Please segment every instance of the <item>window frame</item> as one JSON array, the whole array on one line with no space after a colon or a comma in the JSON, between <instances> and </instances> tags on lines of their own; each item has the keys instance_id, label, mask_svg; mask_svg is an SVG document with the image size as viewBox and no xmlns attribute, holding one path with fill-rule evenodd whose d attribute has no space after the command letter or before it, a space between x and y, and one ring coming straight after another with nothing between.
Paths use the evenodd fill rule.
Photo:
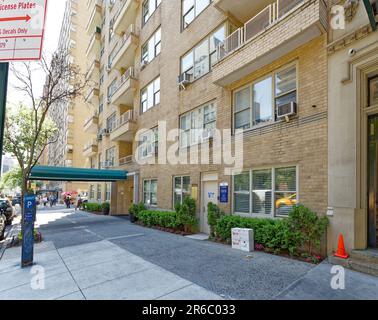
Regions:
<instances>
[{"instance_id":1,"label":"window frame","mask_svg":"<svg viewBox=\"0 0 378 320\"><path fill-rule=\"evenodd\" d=\"M189 175L180 175L176 176L173 176L173 181L172 179L173 184L172 187L173 191L172 193L173 199L172 198L173 207L174 209L176 205L175 200L175 181L178 177L180 180L180 191L181 199L180 204L183 204L184 199L183 194L184 196L183 188L184 182L184 178L189 178L189 188L188 195L190 198L191 192L190 193L191 185L191 176Z\"/></svg>"},{"instance_id":2,"label":"window frame","mask_svg":"<svg viewBox=\"0 0 378 320\"><path fill-rule=\"evenodd\" d=\"M281 97L286 96L295 92L296 94L296 101L298 104L299 90L299 67L298 61L294 61L285 65L246 84L232 91L232 119L233 117L232 125L234 133L237 129L241 129L245 132L259 128L279 122L283 120L277 120L276 111L276 103L277 99ZM253 105L254 97L253 90L253 86L269 78L273 79L272 80L272 86L271 90L272 94L272 120L254 125L253 124ZM291 69L291 68L295 67L296 84L296 88L287 92L277 95L276 92L277 85L276 81L276 77L280 72ZM236 94L246 89L246 88L250 88L249 107L242 110L236 111ZM250 119L249 124L249 128L236 128L236 114L249 110L249 115Z\"/></svg>"},{"instance_id":3,"label":"window frame","mask_svg":"<svg viewBox=\"0 0 378 320\"><path fill-rule=\"evenodd\" d=\"M205 130L207 125L212 124L210 123L215 123L215 130L217 127L218 105L216 100L212 100L193 109L179 116L179 126L180 132L179 143L180 149L183 149L198 145L202 143L203 143L202 138L201 141L193 142L192 139L192 130L198 130L198 128L193 128L193 114L199 111L200 110L202 110L202 130ZM210 107L212 104L215 110L215 119L211 121L205 121L205 109L206 107ZM183 118L189 116L190 118L190 124L188 129L184 130L182 128L182 122ZM182 145L183 137L182 133L188 133L189 135L189 140L188 145Z\"/></svg>"},{"instance_id":4,"label":"window frame","mask_svg":"<svg viewBox=\"0 0 378 320\"><path fill-rule=\"evenodd\" d=\"M184 10L184 1L186 0L181 0L181 30L183 31L187 29L204 11L210 7L213 2L213 0L209 0L209 4L208 5L204 7L202 11L198 13L196 11L197 6L196 5L198 0L193 0L193 4L185 13ZM191 11L192 13L193 11L193 18L186 26L185 23L185 17L189 15Z\"/></svg>"},{"instance_id":5,"label":"window frame","mask_svg":"<svg viewBox=\"0 0 378 320\"><path fill-rule=\"evenodd\" d=\"M111 162L111 165L108 167L113 167L115 166L116 152L116 147L115 146L108 148L105 152L105 162ZM110 156L110 160L109 158Z\"/></svg>"},{"instance_id":6,"label":"window frame","mask_svg":"<svg viewBox=\"0 0 378 320\"><path fill-rule=\"evenodd\" d=\"M225 40L228 33L228 29L230 25L229 21L225 21L216 28L206 36L196 43L194 47L193 47L183 55L180 58L180 75L185 74L191 75L192 81L197 81L211 72L212 72L213 66L212 60L211 58L215 51L211 51L211 38L219 31L224 27L224 34ZM200 48L200 46L207 40L207 47L208 55L207 53L208 67L208 71L204 73L197 77L195 77L196 63L196 49ZM192 63L190 68L183 70L183 59L189 55L192 55Z\"/></svg>"},{"instance_id":7,"label":"window frame","mask_svg":"<svg viewBox=\"0 0 378 320\"><path fill-rule=\"evenodd\" d=\"M159 134L158 127L155 127L140 133L139 139L138 150L139 154L138 155L139 159L143 160L147 159L156 155L155 149L158 148L159 140ZM147 137L147 138L144 142L142 139L143 137ZM146 156L143 155L143 151L146 150ZM149 154L148 149L150 147L151 147L151 151ZM144 147L143 144L147 144Z\"/></svg>"},{"instance_id":8,"label":"window frame","mask_svg":"<svg viewBox=\"0 0 378 320\"><path fill-rule=\"evenodd\" d=\"M162 1L163 0L144 0L142 4L142 17L141 15L142 21L142 28L146 25L149 20L160 6ZM149 7L150 1L153 1L154 3L154 9L151 13L149 12L150 6ZM147 5L147 10L145 10L146 8L146 3ZM147 19L144 18L148 17L147 18Z\"/></svg>"},{"instance_id":9,"label":"window frame","mask_svg":"<svg viewBox=\"0 0 378 320\"><path fill-rule=\"evenodd\" d=\"M154 60L160 55L161 51L161 26L159 26L149 38L145 42L142 46L141 49L141 63L145 62L148 64L152 62ZM152 41L153 39L153 50L154 48L153 56L151 60L149 60L150 55L149 51L150 45L150 41ZM159 31L160 31L160 40L156 42L156 36ZM157 49L158 45L160 48L158 52L157 53ZM147 50L144 52L145 48Z\"/></svg>"},{"instance_id":10,"label":"window frame","mask_svg":"<svg viewBox=\"0 0 378 320\"><path fill-rule=\"evenodd\" d=\"M299 182L300 170L298 164L285 164L287 165L269 166L257 167L244 170L242 173L249 173L249 213L237 212L235 209L235 193L239 193L248 194L245 191L241 192L235 192L235 175L233 175L232 180L232 213L236 215L247 217L266 218L287 218L288 215L277 214L275 204L275 196L277 192L279 193L281 192L276 190L276 178L275 174L277 169L295 168L296 176L296 202L300 203L300 188ZM271 181L272 185L271 190L271 211L270 215L266 214L253 213L253 171L262 171L265 170L271 170Z\"/></svg>"},{"instance_id":11,"label":"window frame","mask_svg":"<svg viewBox=\"0 0 378 320\"><path fill-rule=\"evenodd\" d=\"M106 129L110 132L114 131L117 125L117 116L116 112L113 112L110 116L106 118Z\"/></svg>"},{"instance_id":12,"label":"window frame","mask_svg":"<svg viewBox=\"0 0 378 320\"><path fill-rule=\"evenodd\" d=\"M145 206L150 207L157 207L158 205L158 199L157 195L158 185L158 179L156 178L151 178L147 179L143 179L143 202ZM149 182L149 190L148 194L150 202L151 203L152 203L151 199L152 199L151 195L154 194L151 192L151 188L152 182L155 182L156 180L156 204L148 204L147 205L145 196L147 192L145 190L145 182Z\"/></svg>"},{"instance_id":13,"label":"window frame","mask_svg":"<svg viewBox=\"0 0 378 320\"><path fill-rule=\"evenodd\" d=\"M140 94L140 115L142 115L151 109L159 105L160 105L161 82L160 75L157 77L149 83L143 88L141 89ZM149 98L148 94L150 86L152 86L153 98L152 96L153 101L153 105L149 107L148 106ZM155 91L155 85L158 80L159 84L159 89ZM147 107L145 111L143 111L143 106L145 102L147 105ZM144 101L143 97L146 93L146 98ZM159 97L158 102L156 98L158 94Z\"/></svg>"}]
</instances>

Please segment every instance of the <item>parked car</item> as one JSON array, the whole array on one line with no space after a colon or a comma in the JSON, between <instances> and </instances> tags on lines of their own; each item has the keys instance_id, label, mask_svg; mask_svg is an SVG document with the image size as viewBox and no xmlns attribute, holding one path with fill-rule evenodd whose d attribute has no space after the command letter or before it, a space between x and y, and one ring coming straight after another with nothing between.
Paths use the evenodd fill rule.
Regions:
<instances>
[{"instance_id":1,"label":"parked car","mask_svg":"<svg viewBox=\"0 0 378 320\"><path fill-rule=\"evenodd\" d=\"M0 240L3 240L4 238L5 231L6 225L6 219L5 215L1 214L0 215Z\"/></svg>"},{"instance_id":2,"label":"parked car","mask_svg":"<svg viewBox=\"0 0 378 320\"><path fill-rule=\"evenodd\" d=\"M20 196L16 196L12 198L12 206L14 206L18 204L21 205L21 198Z\"/></svg>"},{"instance_id":3,"label":"parked car","mask_svg":"<svg viewBox=\"0 0 378 320\"><path fill-rule=\"evenodd\" d=\"M1 198L0 201L0 213L4 215L6 218L6 224L9 225L11 224L15 215L15 212L13 207L9 199L5 198Z\"/></svg>"}]
</instances>

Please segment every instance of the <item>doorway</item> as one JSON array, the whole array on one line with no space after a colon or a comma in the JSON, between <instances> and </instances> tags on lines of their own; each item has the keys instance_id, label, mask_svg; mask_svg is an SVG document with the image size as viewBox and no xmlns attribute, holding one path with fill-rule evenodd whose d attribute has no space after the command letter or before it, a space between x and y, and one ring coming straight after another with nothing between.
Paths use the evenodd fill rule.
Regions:
<instances>
[{"instance_id":1,"label":"doorway","mask_svg":"<svg viewBox=\"0 0 378 320\"><path fill-rule=\"evenodd\" d=\"M208 223L208 217L207 219L208 212L207 207L210 202L215 203L213 204L218 204L218 175L216 174L207 173L203 175L202 184L202 204L201 217L200 222L201 232L208 234L210 234L210 229Z\"/></svg>"},{"instance_id":2,"label":"doorway","mask_svg":"<svg viewBox=\"0 0 378 320\"><path fill-rule=\"evenodd\" d=\"M368 246L371 248L377 248L378 240L378 115L375 115L368 118L368 138L369 136L368 143Z\"/></svg>"}]
</instances>

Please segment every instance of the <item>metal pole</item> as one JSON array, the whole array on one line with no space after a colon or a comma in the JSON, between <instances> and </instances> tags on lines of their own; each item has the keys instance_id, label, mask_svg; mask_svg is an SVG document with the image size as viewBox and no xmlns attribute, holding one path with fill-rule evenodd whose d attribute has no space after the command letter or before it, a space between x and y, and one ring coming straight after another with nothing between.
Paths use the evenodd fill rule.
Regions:
<instances>
[{"instance_id":1,"label":"metal pole","mask_svg":"<svg viewBox=\"0 0 378 320\"><path fill-rule=\"evenodd\" d=\"M6 105L7 91L8 81L8 77L9 63L0 63L0 178L1 176L2 161L3 147L4 127L5 125Z\"/></svg>"}]
</instances>

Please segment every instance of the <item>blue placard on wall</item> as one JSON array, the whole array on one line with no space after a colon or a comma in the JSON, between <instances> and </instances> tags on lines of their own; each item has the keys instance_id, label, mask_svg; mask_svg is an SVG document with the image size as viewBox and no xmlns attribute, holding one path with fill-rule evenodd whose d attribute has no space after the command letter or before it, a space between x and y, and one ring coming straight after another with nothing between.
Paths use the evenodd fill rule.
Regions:
<instances>
[{"instance_id":1,"label":"blue placard on wall","mask_svg":"<svg viewBox=\"0 0 378 320\"><path fill-rule=\"evenodd\" d=\"M229 199L229 186L226 184L221 184L220 187L220 202L223 203L228 203Z\"/></svg>"}]
</instances>

